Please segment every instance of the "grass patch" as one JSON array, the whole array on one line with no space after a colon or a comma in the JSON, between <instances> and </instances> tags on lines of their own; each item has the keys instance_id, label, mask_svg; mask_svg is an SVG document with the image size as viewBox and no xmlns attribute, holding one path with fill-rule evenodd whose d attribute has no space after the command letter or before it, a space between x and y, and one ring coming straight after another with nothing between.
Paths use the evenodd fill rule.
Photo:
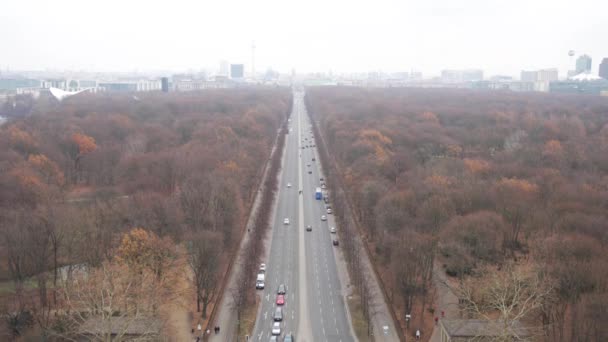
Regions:
<instances>
[{"instance_id":1,"label":"grass patch","mask_svg":"<svg viewBox=\"0 0 608 342\"><path fill-rule=\"evenodd\" d=\"M351 316L353 327L356 335L359 341L366 342L372 341L368 334L368 327L367 323L364 318L360 300L359 296L353 295L347 300L348 306L349 311Z\"/></svg>"},{"instance_id":2,"label":"grass patch","mask_svg":"<svg viewBox=\"0 0 608 342\"><path fill-rule=\"evenodd\" d=\"M239 336L244 338L247 334L251 337L254 327L256 319L257 310L258 310L259 301L256 300L256 304L251 306L246 307L244 311L241 315L241 320L238 335Z\"/></svg>"}]
</instances>

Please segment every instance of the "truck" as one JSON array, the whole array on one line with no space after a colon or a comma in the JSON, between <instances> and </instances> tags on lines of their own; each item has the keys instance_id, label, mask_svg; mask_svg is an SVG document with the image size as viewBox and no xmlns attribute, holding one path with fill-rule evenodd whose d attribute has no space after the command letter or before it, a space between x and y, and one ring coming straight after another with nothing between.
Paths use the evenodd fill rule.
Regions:
<instances>
[{"instance_id":1,"label":"truck","mask_svg":"<svg viewBox=\"0 0 608 342\"><path fill-rule=\"evenodd\" d=\"M257 275L256 284L256 289L264 289L265 285L265 275L264 273L260 273Z\"/></svg>"},{"instance_id":2,"label":"truck","mask_svg":"<svg viewBox=\"0 0 608 342\"><path fill-rule=\"evenodd\" d=\"M317 187L315 192L315 196L316 200L321 200L323 197L322 191L320 187Z\"/></svg>"}]
</instances>

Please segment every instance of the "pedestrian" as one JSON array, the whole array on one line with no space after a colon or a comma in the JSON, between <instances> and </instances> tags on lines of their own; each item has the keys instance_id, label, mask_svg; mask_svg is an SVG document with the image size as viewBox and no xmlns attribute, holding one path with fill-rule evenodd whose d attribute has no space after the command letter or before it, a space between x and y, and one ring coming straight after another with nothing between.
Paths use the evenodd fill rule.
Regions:
<instances>
[{"instance_id":1,"label":"pedestrian","mask_svg":"<svg viewBox=\"0 0 608 342\"><path fill-rule=\"evenodd\" d=\"M441 317L444 318L445 317L445 313L442 309L441 313Z\"/></svg>"},{"instance_id":2,"label":"pedestrian","mask_svg":"<svg viewBox=\"0 0 608 342\"><path fill-rule=\"evenodd\" d=\"M434 319L436 326L438 322L438 318L436 315Z\"/></svg>"},{"instance_id":3,"label":"pedestrian","mask_svg":"<svg viewBox=\"0 0 608 342\"><path fill-rule=\"evenodd\" d=\"M420 340L421 334L419 329L417 329L416 332L416 340Z\"/></svg>"}]
</instances>

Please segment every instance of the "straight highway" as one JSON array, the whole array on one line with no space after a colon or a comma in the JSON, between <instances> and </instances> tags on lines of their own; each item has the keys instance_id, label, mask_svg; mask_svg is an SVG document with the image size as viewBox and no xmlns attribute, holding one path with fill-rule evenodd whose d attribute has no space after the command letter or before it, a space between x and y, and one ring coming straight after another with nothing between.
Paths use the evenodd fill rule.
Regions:
<instances>
[{"instance_id":1,"label":"straight highway","mask_svg":"<svg viewBox=\"0 0 608 342\"><path fill-rule=\"evenodd\" d=\"M317 156L315 144L303 99L303 93L295 92L293 108L286 143L274 217L272 221L272 234L266 272L265 288L261 294L261 302L251 341L271 341L276 307L282 307L283 318L280 324L280 341L288 334L293 334L296 341L340 341L344 342L355 341L350 323L345 300L345 296L338 274L335 252L336 246L332 246L332 240L337 239L337 235L330 233L330 227L334 225L333 216L327 214L324 201L315 199L315 188L321 186L322 171ZM286 286L285 305L277 305L277 288L282 284ZM327 215L327 221L320 220L322 215ZM310 224L312 231L305 230ZM289 224L285 224L285 219L289 219Z\"/></svg>"}]
</instances>

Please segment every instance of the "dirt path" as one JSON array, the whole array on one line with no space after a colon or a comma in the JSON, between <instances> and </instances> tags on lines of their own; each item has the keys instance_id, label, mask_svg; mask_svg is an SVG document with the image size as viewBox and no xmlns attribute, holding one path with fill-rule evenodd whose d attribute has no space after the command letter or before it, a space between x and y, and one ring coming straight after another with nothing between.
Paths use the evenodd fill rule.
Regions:
<instances>
[{"instance_id":1,"label":"dirt path","mask_svg":"<svg viewBox=\"0 0 608 342\"><path fill-rule=\"evenodd\" d=\"M191 333L192 320L191 317L191 299L194 298L194 291L191 280L191 271L185 261L180 261L180 265L181 271L176 280L178 289L176 298L168 304L164 310L168 318L168 328L170 341L180 342L183 341L192 341L195 339Z\"/></svg>"}]
</instances>

